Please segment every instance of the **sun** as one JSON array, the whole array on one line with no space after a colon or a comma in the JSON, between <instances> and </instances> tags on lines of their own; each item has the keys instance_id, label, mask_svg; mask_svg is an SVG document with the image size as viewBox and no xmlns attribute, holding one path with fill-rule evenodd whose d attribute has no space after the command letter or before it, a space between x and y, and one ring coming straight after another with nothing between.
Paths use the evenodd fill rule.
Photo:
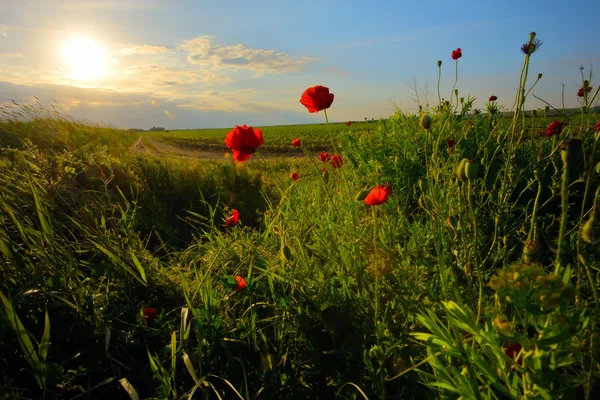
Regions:
<instances>
[{"instance_id":1,"label":"sun","mask_svg":"<svg viewBox=\"0 0 600 400\"><path fill-rule=\"evenodd\" d=\"M83 36L72 37L65 41L63 48L63 55L65 63L70 72L69 77L79 81L88 81L101 78L106 75L106 64L107 56L103 48L91 38Z\"/></svg>"}]
</instances>

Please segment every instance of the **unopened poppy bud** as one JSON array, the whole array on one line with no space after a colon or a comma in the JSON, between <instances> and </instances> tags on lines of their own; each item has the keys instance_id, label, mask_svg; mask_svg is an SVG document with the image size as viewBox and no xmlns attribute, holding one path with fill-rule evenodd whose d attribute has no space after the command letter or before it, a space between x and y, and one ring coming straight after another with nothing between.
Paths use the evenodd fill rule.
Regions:
<instances>
[{"instance_id":1,"label":"unopened poppy bud","mask_svg":"<svg viewBox=\"0 0 600 400\"><path fill-rule=\"evenodd\" d=\"M459 100L462 105L464 102L464 97L461 97Z\"/></svg>"},{"instance_id":2,"label":"unopened poppy bud","mask_svg":"<svg viewBox=\"0 0 600 400\"><path fill-rule=\"evenodd\" d=\"M458 96L458 89L455 89L454 92L455 96Z\"/></svg>"},{"instance_id":3,"label":"unopened poppy bud","mask_svg":"<svg viewBox=\"0 0 600 400\"><path fill-rule=\"evenodd\" d=\"M511 248L514 246L515 242L511 235L504 235L503 240L504 247Z\"/></svg>"},{"instance_id":4,"label":"unopened poppy bud","mask_svg":"<svg viewBox=\"0 0 600 400\"><path fill-rule=\"evenodd\" d=\"M477 176L479 169L479 164L477 161L473 160L468 160L465 165L465 175L467 179L471 181L477 178Z\"/></svg>"},{"instance_id":5,"label":"unopened poppy bud","mask_svg":"<svg viewBox=\"0 0 600 400\"><path fill-rule=\"evenodd\" d=\"M537 80L540 80L542 78L543 74L541 73L539 73L537 77Z\"/></svg>"},{"instance_id":6,"label":"unopened poppy bud","mask_svg":"<svg viewBox=\"0 0 600 400\"><path fill-rule=\"evenodd\" d=\"M598 243L600 240L600 220L593 214L589 219L583 226L581 234L582 239L587 243L592 245Z\"/></svg>"},{"instance_id":7,"label":"unopened poppy bud","mask_svg":"<svg viewBox=\"0 0 600 400\"><path fill-rule=\"evenodd\" d=\"M439 59L437 62L438 67L441 67L442 63L441 59L440 61Z\"/></svg>"},{"instance_id":8,"label":"unopened poppy bud","mask_svg":"<svg viewBox=\"0 0 600 400\"><path fill-rule=\"evenodd\" d=\"M419 189L420 187L421 191L426 192L428 191L429 187L428 181L425 179L420 179L419 182Z\"/></svg>"},{"instance_id":9,"label":"unopened poppy bud","mask_svg":"<svg viewBox=\"0 0 600 400\"><path fill-rule=\"evenodd\" d=\"M459 180L464 180L466 179L465 170L466 165L469 160L467 158L463 158L460 162L458 166L456 171L456 175Z\"/></svg>"},{"instance_id":10,"label":"unopened poppy bud","mask_svg":"<svg viewBox=\"0 0 600 400\"><path fill-rule=\"evenodd\" d=\"M419 205L426 211L431 211L433 207L433 204L430 198L423 193L419 198Z\"/></svg>"},{"instance_id":11,"label":"unopened poppy bud","mask_svg":"<svg viewBox=\"0 0 600 400\"><path fill-rule=\"evenodd\" d=\"M584 80L583 83L583 89L587 89L589 86L589 82L588 80Z\"/></svg>"},{"instance_id":12,"label":"unopened poppy bud","mask_svg":"<svg viewBox=\"0 0 600 400\"><path fill-rule=\"evenodd\" d=\"M420 124L422 128L427 130L430 129L432 121L431 116L430 118L429 114L423 114L420 119Z\"/></svg>"},{"instance_id":13,"label":"unopened poppy bud","mask_svg":"<svg viewBox=\"0 0 600 400\"><path fill-rule=\"evenodd\" d=\"M536 168L534 171L534 176L535 178L538 182L542 182L545 176L545 171L541 168Z\"/></svg>"},{"instance_id":14,"label":"unopened poppy bud","mask_svg":"<svg viewBox=\"0 0 600 400\"><path fill-rule=\"evenodd\" d=\"M523 252L523 261L529 264L533 263L539 260L543 254L543 250L541 244L536 240L531 240L526 243Z\"/></svg>"},{"instance_id":15,"label":"unopened poppy bud","mask_svg":"<svg viewBox=\"0 0 600 400\"><path fill-rule=\"evenodd\" d=\"M329 178L329 174L328 170L324 168L322 171L322 175L325 182L328 182Z\"/></svg>"},{"instance_id":16,"label":"unopened poppy bud","mask_svg":"<svg viewBox=\"0 0 600 400\"><path fill-rule=\"evenodd\" d=\"M549 106L545 106L544 111L547 112L549 111L550 107Z\"/></svg>"},{"instance_id":17,"label":"unopened poppy bud","mask_svg":"<svg viewBox=\"0 0 600 400\"><path fill-rule=\"evenodd\" d=\"M536 35L536 32L531 32L529 36L529 41L531 42L535 39Z\"/></svg>"},{"instance_id":18,"label":"unopened poppy bud","mask_svg":"<svg viewBox=\"0 0 600 400\"><path fill-rule=\"evenodd\" d=\"M582 149L582 141L578 139L571 138L564 141L561 146L561 158L564 164L567 164L575 161L581 157Z\"/></svg>"}]
</instances>

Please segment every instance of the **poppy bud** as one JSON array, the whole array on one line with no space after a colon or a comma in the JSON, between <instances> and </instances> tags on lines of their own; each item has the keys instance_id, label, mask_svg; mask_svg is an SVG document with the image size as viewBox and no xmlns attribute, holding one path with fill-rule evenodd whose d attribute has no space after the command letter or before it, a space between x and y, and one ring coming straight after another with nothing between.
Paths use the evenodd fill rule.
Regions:
<instances>
[{"instance_id":1,"label":"poppy bud","mask_svg":"<svg viewBox=\"0 0 600 400\"><path fill-rule=\"evenodd\" d=\"M427 192L429 188L428 181L425 179L420 179L419 182L419 186L422 192Z\"/></svg>"},{"instance_id":2,"label":"poppy bud","mask_svg":"<svg viewBox=\"0 0 600 400\"><path fill-rule=\"evenodd\" d=\"M506 248L510 248L514 247L515 242L511 235L504 235L503 239L503 243Z\"/></svg>"},{"instance_id":3,"label":"poppy bud","mask_svg":"<svg viewBox=\"0 0 600 400\"><path fill-rule=\"evenodd\" d=\"M535 262L539 260L543 254L543 250L541 244L536 240L531 240L526 243L523 252L523 259L525 263L530 264Z\"/></svg>"},{"instance_id":4,"label":"poppy bud","mask_svg":"<svg viewBox=\"0 0 600 400\"><path fill-rule=\"evenodd\" d=\"M561 146L561 158L564 164L568 164L580 159L582 151L582 141L578 139L571 138L564 141Z\"/></svg>"},{"instance_id":5,"label":"poppy bud","mask_svg":"<svg viewBox=\"0 0 600 400\"><path fill-rule=\"evenodd\" d=\"M582 87L584 88L582 89L588 89L589 85L589 81L588 80L584 80L583 83Z\"/></svg>"},{"instance_id":6,"label":"poppy bud","mask_svg":"<svg viewBox=\"0 0 600 400\"><path fill-rule=\"evenodd\" d=\"M329 179L329 174L328 170L324 168L322 171L322 175L325 182L327 183Z\"/></svg>"},{"instance_id":7,"label":"poppy bud","mask_svg":"<svg viewBox=\"0 0 600 400\"><path fill-rule=\"evenodd\" d=\"M456 173L457 179L461 180L465 180L466 178L465 171L465 167L468 161L470 161L466 158L463 158L460 162L456 170Z\"/></svg>"},{"instance_id":8,"label":"poppy bud","mask_svg":"<svg viewBox=\"0 0 600 400\"><path fill-rule=\"evenodd\" d=\"M550 107L549 106L545 106L544 111L547 112L549 111Z\"/></svg>"},{"instance_id":9,"label":"poppy bud","mask_svg":"<svg viewBox=\"0 0 600 400\"><path fill-rule=\"evenodd\" d=\"M458 96L458 89L455 89L454 92L455 96Z\"/></svg>"},{"instance_id":10,"label":"poppy bud","mask_svg":"<svg viewBox=\"0 0 600 400\"><path fill-rule=\"evenodd\" d=\"M543 74L541 73L539 73L537 77L537 80L540 80L542 78Z\"/></svg>"},{"instance_id":11,"label":"poppy bud","mask_svg":"<svg viewBox=\"0 0 600 400\"><path fill-rule=\"evenodd\" d=\"M466 176L468 180L472 181L472 180L476 179L479 169L479 164L477 161L473 160L468 160L465 164L465 176Z\"/></svg>"},{"instance_id":12,"label":"poppy bud","mask_svg":"<svg viewBox=\"0 0 600 400\"><path fill-rule=\"evenodd\" d=\"M583 226L581 234L582 239L587 243L592 245L598 243L600 240L600 220L595 216L597 215L592 215L590 218Z\"/></svg>"},{"instance_id":13,"label":"poppy bud","mask_svg":"<svg viewBox=\"0 0 600 400\"><path fill-rule=\"evenodd\" d=\"M600 161L596 166L596 172L600 174Z\"/></svg>"},{"instance_id":14,"label":"poppy bud","mask_svg":"<svg viewBox=\"0 0 600 400\"><path fill-rule=\"evenodd\" d=\"M534 171L534 176L538 182L542 182L545 176L545 171L541 168L536 168Z\"/></svg>"},{"instance_id":15,"label":"poppy bud","mask_svg":"<svg viewBox=\"0 0 600 400\"><path fill-rule=\"evenodd\" d=\"M430 129L432 121L431 116L430 118L429 114L423 114L420 119L420 125L422 128L427 130Z\"/></svg>"},{"instance_id":16,"label":"poppy bud","mask_svg":"<svg viewBox=\"0 0 600 400\"><path fill-rule=\"evenodd\" d=\"M433 207L433 204L430 198L424 194L420 194L422 195L419 198L419 205L426 211L431 211Z\"/></svg>"},{"instance_id":17,"label":"poppy bud","mask_svg":"<svg viewBox=\"0 0 600 400\"><path fill-rule=\"evenodd\" d=\"M536 35L536 32L531 32L529 37L529 41L531 42L535 39Z\"/></svg>"},{"instance_id":18,"label":"poppy bud","mask_svg":"<svg viewBox=\"0 0 600 400\"><path fill-rule=\"evenodd\" d=\"M441 59L440 61L439 59L437 62L438 67L441 67L442 63Z\"/></svg>"}]
</instances>

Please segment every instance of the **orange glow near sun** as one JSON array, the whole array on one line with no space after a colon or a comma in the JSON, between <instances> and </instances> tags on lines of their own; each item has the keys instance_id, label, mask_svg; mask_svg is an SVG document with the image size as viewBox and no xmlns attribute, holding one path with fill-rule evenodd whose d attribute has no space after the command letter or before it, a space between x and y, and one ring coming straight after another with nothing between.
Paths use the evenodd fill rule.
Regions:
<instances>
[{"instance_id":1,"label":"orange glow near sun","mask_svg":"<svg viewBox=\"0 0 600 400\"><path fill-rule=\"evenodd\" d=\"M74 36L65 41L63 48L63 58L66 66L69 72L68 77L72 78L78 81L88 81L101 78L105 76L107 72L106 70L107 56L105 51L97 42L90 38L85 36Z\"/></svg>"}]
</instances>

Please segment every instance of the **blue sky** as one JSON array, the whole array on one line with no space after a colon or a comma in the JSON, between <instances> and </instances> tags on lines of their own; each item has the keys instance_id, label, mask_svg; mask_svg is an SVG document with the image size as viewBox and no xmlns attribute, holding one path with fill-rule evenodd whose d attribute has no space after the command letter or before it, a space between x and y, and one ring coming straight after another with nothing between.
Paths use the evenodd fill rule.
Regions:
<instances>
[{"instance_id":1,"label":"blue sky","mask_svg":"<svg viewBox=\"0 0 600 400\"><path fill-rule=\"evenodd\" d=\"M543 72L543 78L532 92L559 107L563 83L567 107L578 106L576 91L581 82L579 68L600 65L600 26L594 22L600 12L600 2L518 1L464 2L445 0L411 2L391 1L242 1L68 0L4 0L0 5L0 103L13 99L26 104L35 96L47 102L55 100L66 114L123 128L161 126L176 128L229 127L238 124L264 125L323 122L323 113L309 114L298 101L305 88L316 85L328 86L336 97L328 116L335 121L388 117L397 106L412 112L416 109L409 84L415 77L421 88L428 88L429 105L437 104L437 60L442 60L442 97L448 98L454 81L455 64L450 55L452 50L461 46L464 55L459 61L459 80L457 86L461 96L476 96L476 106L483 109L488 96L495 94L500 105L511 108L523 57L519 49L533 30L544 44L532 57L531 77ZM531 98L528 109L544 105ZM79 40L86 48L73 46Z\"/></svg>"}]
</instances>

